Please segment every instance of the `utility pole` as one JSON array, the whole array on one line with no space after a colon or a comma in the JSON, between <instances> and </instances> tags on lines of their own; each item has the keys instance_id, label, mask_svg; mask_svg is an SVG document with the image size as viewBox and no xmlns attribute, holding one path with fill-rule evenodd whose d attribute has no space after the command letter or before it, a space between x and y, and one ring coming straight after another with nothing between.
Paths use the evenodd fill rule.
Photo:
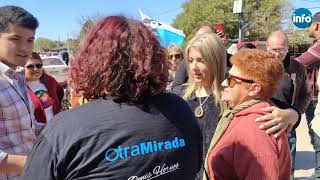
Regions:
<instances>
[{"instance_id":1,"label":"utility pole","mask_svg":"<svg viewBox=\"0 0 320 180\"><path fill-rule=\"evenodd\" d=\"M238 15L239 21L239 31L238 42L241 42L242 40L242 32L243 28L242 27L244 24L244 17L243 13L245 8L245 5L243 0L234 0L233 13Z\"/></svg>"}]
</instances>

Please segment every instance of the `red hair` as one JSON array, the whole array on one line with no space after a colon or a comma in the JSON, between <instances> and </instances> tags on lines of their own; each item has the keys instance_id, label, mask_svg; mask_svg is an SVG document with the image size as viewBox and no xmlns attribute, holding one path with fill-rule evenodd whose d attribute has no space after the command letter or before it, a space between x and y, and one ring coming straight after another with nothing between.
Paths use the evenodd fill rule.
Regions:
<instances>
[{"instance_id":1,"label":"red hair","mask_svg":"<svg viewBox=\"0 0 320 180\"><path fill-rule=\"evenodd\" d=\"M135 20L126 18L122 16L108 16L92 27L79 51L76 55L70 69L70 83L73 89L77 92L81 92L86 99L93 99L110 97L117 102L139 102L149 96L154 96L164 91L166 87L168 79L168 71L166 63L167 54L165 49L161 47L154 34L141 23Z\"/></svg>"},{"instance_id":2,"label":"red hair","mask_svg":"<svg viewBox=\"0 0 320 180\"><path fill-rule=\"evenodd\" d=\"M259 50L255 49L246 49L238 51L235 55L233 55L231 59L231 63L238 68L245 77L246 78L254 81L262 85L262 90L260 94L259 94L262 98L267 99L273 96L276 91L281 80L284 74L284 69L283 64L281 60L276 58L273 54Z\"/></svg>"}]
</instances>

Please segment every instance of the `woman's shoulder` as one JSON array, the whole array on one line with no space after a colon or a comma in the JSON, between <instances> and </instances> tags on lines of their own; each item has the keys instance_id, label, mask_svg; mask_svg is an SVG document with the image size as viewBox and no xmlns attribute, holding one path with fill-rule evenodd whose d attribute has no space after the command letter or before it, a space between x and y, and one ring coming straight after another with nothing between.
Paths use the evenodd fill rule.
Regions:
<instances>
[{"instance_id":1,"label":"woman's shoulder","mask_svg":"<svg viewBox=\"0 0 320 180\"><path fill-rule=\"evenodd\" d=\"M47 86L54 86L52 85L56 86L60 85L55 78L50 75L46 74L45 76L46 77L42 79L41 82L45 84Z\"/></svg>"},{"instance_id":2,"label":"woman's shoulder","mask_svg":"<svg viewBox=\"0 0 320 180\"><path fill-rule=\"evenodd\" d=\"M188 85L185 83L186 84L172 86L169 90L169 92L170 92L177 95L181 97L183 97L185 91Z\"/></svg>"}]
</instances>

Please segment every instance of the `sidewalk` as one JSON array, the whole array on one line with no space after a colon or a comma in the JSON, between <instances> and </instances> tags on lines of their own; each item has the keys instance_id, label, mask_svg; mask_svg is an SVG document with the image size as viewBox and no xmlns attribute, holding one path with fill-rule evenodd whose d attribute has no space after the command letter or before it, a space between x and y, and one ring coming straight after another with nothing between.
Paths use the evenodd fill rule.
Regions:
<instances>
[{"instance_id":1,"label":"sidewalk","mask_svg":"<svg viewBox=\"0 0 320 180\"><path fill-rule=\"evenodd\" d=\"M312 145L310 143L310 138L308 132L307 124L304 115L299 126L297 129L297 145L296 164L295 179L303 180L311 176L313 173L315 165L314 152Z\"/></svg>"}]
</instances>

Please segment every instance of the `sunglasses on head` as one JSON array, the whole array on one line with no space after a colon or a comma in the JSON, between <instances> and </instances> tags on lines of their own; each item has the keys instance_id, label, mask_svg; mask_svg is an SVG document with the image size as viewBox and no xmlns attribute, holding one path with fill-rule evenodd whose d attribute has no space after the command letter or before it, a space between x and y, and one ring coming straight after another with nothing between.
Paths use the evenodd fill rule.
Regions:
<instances>
[{"instance_id":1,"label":"sunglasses on head","mask_svg":"<svg viewBox=\"0 0 320 180\"><path fill-rule=\"evenodd\" d=\"M174 56L175 58L176 59L180 59L181 58L181 54L171 54L173 55L169 55L169 59L173 59Z\"/></svg>"},{"instance_id":2,"label":"sunglasses on head","mask_svg":"<svg viewBox=\"0 0 320 180\"><path fill-rule=\"evenodd\" d=\"M241 82L250 83L255 83L253 82L255 81L246 79L236 76L232 75L228 73L227 74L226 78L228 86L228 87L232 88L234 87L236 83L240 83L235 80L240 80Z\"/></svg>"},{"instance_id":3,"label":"sunglasses on head","mask_svg":"<svg viewBox=\"0 0 320 180\"><path fill-rule=\"evenodd\" d=\"M34 68L38 69L41 69L43 65L44 64L30 64L25 67L28 69L36 69Z\"/></svg>"}]
</instances>

